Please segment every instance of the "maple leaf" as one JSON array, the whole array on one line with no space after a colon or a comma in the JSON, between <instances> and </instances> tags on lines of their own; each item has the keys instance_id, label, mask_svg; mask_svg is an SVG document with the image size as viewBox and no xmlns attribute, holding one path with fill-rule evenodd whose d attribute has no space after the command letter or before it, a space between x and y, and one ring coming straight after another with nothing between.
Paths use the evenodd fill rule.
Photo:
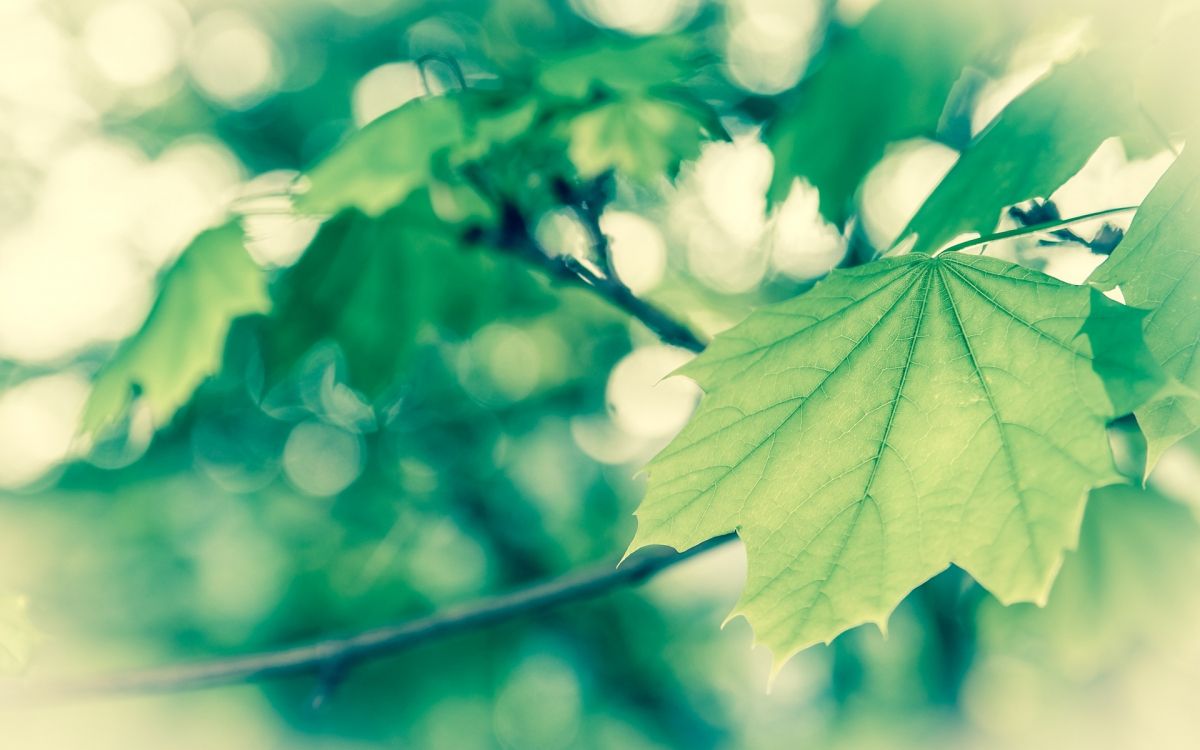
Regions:
<instances>
[{"instance_id":1,"label":"maple leaf","mask_svg":"<svg viewBox=\"0 0 1200 750\"><path fill-rule=\"evenodd\" d=\"M781 665L791 654L867 621L884 628L890 612L911 589L953 563L964 568L1003 602L1044 601L1066 549L1074 545L1088 489L1118 481L1105 432L1106 421L1139 405L1160 384L1160 375L1140 336L1141 315L1099 294L999 260L949 252L938 256L906 255L835 273L801 297L757 311L681 370L707 392L697 413L680 435L649 465L649 485L632 548L658 543L682 550L735 529L746 545L749 566L746 587L732 616L744 615Z\"/></svg>"},{"instance_id":2,"label":"maple leaf","mask_svg":"<svg viewBox=\"0 0 1200 750\"><path fill-rule=\"evenodd\" d=\"M582 177L590 179L612 168L647 184L664 175L674 176L681 161L693 159L699 155L702 143L710 137L723 137L723 131L707 132L703 114L684 103L652 98L623 98L606 102L566 120L563 127L568 145L568 156Z\"/></svg>"},{"instance_id":3,"label":"maple leaf","mask_svg":"<svg viewBox=\"0 0 1200 750\"><path fill-rule=\"evenodd\" d=\"M296 208L303 213L332 214L354 206L371 215L380 215L434 180L434 156L461 145L468 139L461 96L446 96L415 99L372 122L348 138L346 142L306 173L307 188L296 200Z\"/></svg>"}]
</instances>

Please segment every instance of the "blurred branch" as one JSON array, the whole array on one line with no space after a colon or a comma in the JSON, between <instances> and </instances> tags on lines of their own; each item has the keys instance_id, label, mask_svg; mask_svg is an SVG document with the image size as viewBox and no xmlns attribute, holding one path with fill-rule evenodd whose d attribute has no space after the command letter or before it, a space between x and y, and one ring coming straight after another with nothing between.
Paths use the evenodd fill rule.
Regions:
<instances>
[{"instance_id":1,"label":"blurred branch","mask_svg":"<svg viewBox=\"0 0 1200 750\"><path fill-rule=\"evenodd\" d=\"M639 584L662 570L737 538L733 532L707 541L682 553L667 549L646 550L619 567L604 565L567 575L501 595L450 608L422 618L368 630L353 635L219 659L78 679L16 680L0 687L0 698L6 702L21 700L55 701L73 697L130 693L177 692L298 675L316 675L319 681L310 703L319 706L353 666L365 661L385 657L426 642L601 595L618 588ZM521 213L511 202L500 200L502 220L491 245L541 269L553 280L588 289L642 323L665 343L700 353L706 344L683 323L652 304L635 296L612 272L607 239L598 222L611 190L611 175L604 175L579 187L559 186L564 205L575 213L588 233L595 263L564 254L555 255L540 245ZM468 174L487 195L492 193L480 175Z\"/></svg>"},{"instance_id":2,"label":"blurred branch","mask_svg":"<svg viewBox=\"0 0 1200 750\"><path fill-rule=\"evenodd\" d=\"M580 259L567 255L552 256L530 238L530 245L519 255L528 262L541 268L553 279L576 286L587 288L616 307L642 323L665 344L679 347L698 353L704 350L706 345L690 328L653 304L638 297L614 276L603 275Z\"/></svg>"},{"instance_id":3,"label":"blurred branch","mask_svg":"<svg viewBox=\"0 0 1200 750\"><path fill-rule=\"evenodd\" d=\"M520 210L512 203L495 194L479 170L469 168L463 172L481 191L501 206L502 215L500 225L491 241L493 246L539 268L553 280L587 289L642 323L664 343L700 353L707 344L685 324L651 303L636 296L613 272L610 261L608 239L600 227L599 219L611 188L611 175L603 175L576 189L562 181L555 187L564 205L574 213L589 236L593 258L591 263L566 253L556 254L541 245Z\"/></svg>"},{"instance_id":4,"label":"blurred branch","mask_svg":"<svg viewBox=\"0 0 1200 750\"><path fill-rule=\"evenodd\" d=\"M616 589L639 584L663 570L737 538L733 533L711 539L682 553L662 548L644 551L618 567L608 564L569 574L505 594L453 607L426 617L363 631L358 634L226 658L74 680L14 680L0 691L0 697L6 704L21 700L55 701L74 697L187 691L296 675L318 675L324 681L340 680L352 667L365 661L382 658L427 642L605 594ZM323 701L327 686L323 687L314 702Z\"/></svg>"}]
</instances>

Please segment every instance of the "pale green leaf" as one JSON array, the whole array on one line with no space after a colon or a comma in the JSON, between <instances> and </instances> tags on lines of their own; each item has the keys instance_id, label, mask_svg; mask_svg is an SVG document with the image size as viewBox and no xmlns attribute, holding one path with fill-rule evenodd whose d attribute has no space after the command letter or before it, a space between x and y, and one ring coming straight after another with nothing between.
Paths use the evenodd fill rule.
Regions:
<instances>
[{"instance_id":1,"label":"pale green leaf","mask_svg":"<svg viewBox=\"0 0 1200 750\"><path fill-rule=\"evenodd\" d=\"M962 233L988 233L996 227L1004 208L1035 198L1047 198L1081 168L1106 138L1121 135L1139 146L1154 137L1132 98L1132 90L1120 65L1091 54L1060 66L1013 101L967 148L900 235L899 241L916 234L915 252L932 252Z\"/></svg>"},{"instance_id":2,"label":"pale green leaf","mask_svg":"<svg viewBox=\"0 0 1200 750\"><path fill-rule=\"evenodd\" d=\"M605 102L589 110L571 117L564 126L568 143L568 157L583 178L590 178L612 169L643 182L650 182L664 175L674 175L681 161L693 159L698 155L703 141L718 134L709 132L697 113L684 104L663 99L643 98L622 98Z\"/></svg>"},{"instance_id":3,"label":"pale green leaf","mask_svg":"<svg viewBox=\"0 0 1200 750\"><path fill-rule=\"evenodd\" d=\"M720 337L681 373L694 377L707 393L690 425L649 465L649 485L633 547L662 543L682 550L735 529L747 545L748 581L734 615L744 615L781 662L795 652L865 622L884 623L906 593L953 562L966 570L1003 601L1044 601L1065 550L1074 545L1087 491L1093 486L1118 481L1106 436L1106 421L1137 406L1161 381L1140 334L1141 315L1098 294L995 259L946 252L942 256L905 255L834 274L797 299L760 310Z\"/></svg>"},{"instance_id":4,"label":"pale green leaf","mask_svg":"<svg viewBox=\"0 0 1200 750\"><path fill-rule=\"evenodd\" d=\"M371 215L377 215L398 204L414 191L427 185L433 177L433 159L435 155L465 140L466 131L461 103L457 97L424 97L412 101L370 123L352 136L306 174L308 187L296 200L296 208L304 213L333 214L345 208L355 207Z\"/></svg>"},{"instance_id":5,"label":"pale green leaf","mask_svg":"<svg viewBox=\"0 0 1200 750\"><path fill-rule=\"evenodd\" d=\"M121 418L136 393L140 393L148 405L155 424L163 424L186 402L199 384L219 368L230 323L237 317L266 311L268 306L264 274L245 250L242 230L236 221L198 235L163 279L159 296L141 329L118 349L116 355L99 371L84 411L81 431L91 435Z\"/></svg>"},{"instance_id":6,"label":"pale green leaf","mask_svg":"<svg viewBox=\"0 0 1200 750\"><path fill-rule=\"evenodd\" d=\"M1200 148L1193 144L1168 170L1140 207L1127 235L1108 260L1094 272L1091 281L1105 290L1119 286L1127 304L1151 310L1145 320L1145 335L1148 346L1177 385L1136 413L1148 442L1148 470L1166 448L1200 427L1200 256Z\"/></svg>"}]
</instances>

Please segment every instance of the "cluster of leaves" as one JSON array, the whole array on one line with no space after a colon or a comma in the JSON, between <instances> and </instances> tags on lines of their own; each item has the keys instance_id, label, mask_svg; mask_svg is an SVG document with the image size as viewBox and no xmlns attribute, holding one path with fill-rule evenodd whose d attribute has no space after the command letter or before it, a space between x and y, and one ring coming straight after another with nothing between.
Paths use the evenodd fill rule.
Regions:
<instances>
[{"instance_id":1,"label":"cluster of leaves","mask_svg":"<svg viewBox=\"0 0 1200 750\"><path fill-rule=\"evenodd\" d=\"M1075 545L1088 491L1118 480L1105 431L1108 421L1134 411L1150 443L1151 464L1167 445L1200 425L1197 251L1192 241L1200 215L1200 162L1186 142L1197 115L1168 93L1171 73L1192 61L1186 40L1159 43L1176 17L1170 3L1141 10L1134 21L1096 23L1091 50L1050 70L974 138L947 124L961 103L965 68L991 72L1021 37L1006 3L986 3L987 12L944 0L881 0L857 26L840 30L764 132L777 160L769 198L778 203L801 178L820 190L822 214L840 226L850 222L860 184L891 142L917 136L939 137L963 148L961 156L900 236L912 252L838 272L801 297L753 313L684 369L708 393L691 423L653 463L632 549L652 543L683 549L735 530L748 546L749 580L735 613L746 616L778 660L866 621L882 626L905 594L951 564L959 565L1004 602L1044 602L1066 551ZM418 342L431 333L465 337L496 314L536 314L555 304L539 279L511 259L547 259L531 228L541 214L559 207L595 211L581 195L603 189L611 174L647 184L669 177L709 139L727 137L717 112L682 84L704 60L689 37L605 41L539 60L506 61L494 79L416 100L366 126L304 174L296 211L330 217L298 263L270 282L245 255L237 223L201 236L164 280L163 295L144 327L99 375L86 426L94 432L120 417L134 391L141 391L161 423L183 404L197 383L217 369L231 319L260 312L267 378L278 378L319 342L332 338L346 356L351 384L373 397L404 375ZM1004 261L939 250L963 232L990 233L1004 208L1053 193L1110 137L1121 137L1133 154L1183 146L1186 150L1142 206L1128 236L1091 280L1098 288L1120 288L1129 306Z\"/></svg>"},{"instance_id":2,"label":"cluster of leaves","mask_svg":"<svg viewBox=\"0 0 1200 750\"><path fill-rule=\"evenodd\" d=\"M294 207L301 214L329 217L298 263L276 278L266 299L266 274L249 259L237 221L198 237L164 279L160 301L142 328L98 375L84 429L93 434L120 418L135 390L147 398L160 425L185 403L201 380L216 371L230 321L251 313L268 313L263 339L267 377L278 380L318 341L335 340L347 358L351 384L374 397L402 373L423 330L431 324L462 338L503 310L508 314L537 314L554 302L528 270L480 251L487 248L512 256L543 254L530 226L546 211L572 203L571 195L587 183L605 183L612 172L649 183L674 173L683 160L695 158L704 139L726 136L713 110L674 84L698 61L694 42L683 36L593 46L509 73L493 85L418 98L366 126L304 174Z\"/></svg>"}]
</instances>

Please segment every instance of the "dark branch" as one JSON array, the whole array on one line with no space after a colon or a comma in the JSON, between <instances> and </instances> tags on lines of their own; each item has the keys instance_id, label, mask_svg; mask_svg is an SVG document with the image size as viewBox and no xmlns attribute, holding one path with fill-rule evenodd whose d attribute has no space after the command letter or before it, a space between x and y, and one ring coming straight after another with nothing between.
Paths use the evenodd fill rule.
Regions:
<instances>
[{"instance_id":1,"label":"dark branch","mask_svg":"<svg viewBox=\"0 0 1200 750\"><path fill-rule=\"evenodd\" d=\"M660 547L640 553L618 568L606 563L582 572L573 573L506 594L447 609L429 616L341 637L239 656L93 678L48 681L16 680L0 695L7 702L15 700L61 700L65 698L122 693L153 693L186 691L288 676L313 674L338 679L359 662L390 655L426 642L605 594L615 589L640 583L666 568L737 538L733 533L709 540L682 553Z\"/></svg>"},{"instance_id":2,"label":"dark branch","mask_svg":"<svg viewBox=\"0 0 1200 750\"><path fill-rule=\"evenodd\" d=\"M479 600L424 617L347 636L227 658L75 680L16 681L0 691L4 700L60 700L71 697L120 693L175 692L312 673L320 678L310 702L318 707L349 670L364 660L387 656L422 643L600 595L624 586L635 585L664 569L737 538L731 533L707 541L680 554L667 548L641 552L623 566L602 565L585 572L571 574L504 595ZM611 177L604 176L573 191L564 185L563 203L573 210L589 234L596 267L570 255L553 255L539 244L518 209L504 202L503 216L496 236L488 238L493 246L542 270L553 280L588 289L642 323L663 342L699 353L706 345L690 328L659 308L633 294L612 272L607 238L598 223L611 187ZM478 181L480 188L490 193L485 182Z\"/></svg>"},{"instance_id":3,"label":"dark branch","mask_svg":"<svg viewBox=\"0 0 1200 750\"><path fill-rule=\"evenodd\" d=\"M643 324L663 342L698 353L707 346L690 328L653 304L637 296L617 278L611 270L608 258L608 240L600 229L598 219L583 219L584 214L577 212L591 239L598 267L594 269L579 259L569 255L553 255L540 245L530 232L525 231L501 247L540 269L554 280L575 286L585 287Z\"/></svg>"},{"instance_id":4,"label":"dark branch","mask_svg":"<svg viewBox=\"0 0 1200 750\"><path fill-rule=\"evenodd\" d=\"M488 245L540 269L551 279L564 284L586 288L643 324L664 343L699 353L707 344L685 324L651 303L637 296L621 282L611 268L608 239L600 228L599 219L611 190L611 176L603 175L578 187L563 182L555 185L557 195L564 205L575 213L589 236L595 267L567 254L553 254L540 245L522 212L510 201L495 192L479 170L468 166L463 173L482 193L501 206L501 221L495 233L481 233L472 239L486 239Z\"/></svg>"}]
</instances>

